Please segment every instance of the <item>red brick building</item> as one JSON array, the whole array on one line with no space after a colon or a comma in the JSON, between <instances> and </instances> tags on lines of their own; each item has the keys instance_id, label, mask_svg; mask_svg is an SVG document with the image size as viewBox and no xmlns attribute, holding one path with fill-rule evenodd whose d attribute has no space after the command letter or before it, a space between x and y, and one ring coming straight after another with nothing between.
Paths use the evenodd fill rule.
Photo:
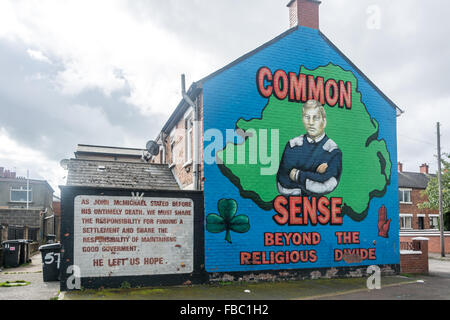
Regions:
<instances>
[{"instance_id":1,"label":"red brick building","mask_svg":"<svg viewBox=\"0 0 450 320\"><path fill-rule=\"evenodd\" d=\"M422 209L417 208L419 204L427 201L427 197L420 193L426 189L429 181L435 175L429 174L429 167L427 164L423 164L420 168L420 172L409 172L403 171L403 163L398 163L399 187L399 207L400 229L403 230L419 230L438 229L438 222L439 214L438 210Z\"/></svg>"}]
</instances>

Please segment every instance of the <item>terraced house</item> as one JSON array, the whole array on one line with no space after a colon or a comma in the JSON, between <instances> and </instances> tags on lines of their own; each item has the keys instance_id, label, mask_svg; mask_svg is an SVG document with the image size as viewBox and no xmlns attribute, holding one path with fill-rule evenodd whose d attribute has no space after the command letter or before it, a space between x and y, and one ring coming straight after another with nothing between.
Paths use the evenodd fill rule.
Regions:
<instances>
[{"instance_id":1,"label":"terraced house","mask_svg":"<svg viewBox=\"0 0 450 320\"><path fill-rule=\"evenodd\" d=\"M10 240L17 239L44 240L47 234L55 234L55 217L53 213L53 195L54 191L47 181L43 180L28 179L16 176L16 173L0 167L0 224L7 228L8 232L7 238Z\"/></svg>"},{"instance_id":2,"label":"terraced house","mask_svg":"<svg viewBox=\"0 0 450 320\"><path fill-rule=\"evenodd\" d=\"M394 169L397 162L396 121L402 110L391 100L319 30L319 9L321 2L314 0L293 0L288 3L290 28L282 34L186 88L182 77L182 99L155 139L161 150L149 162L169 166L181 189L204 191L205 267L209 273L249 272L289 270L298 275L319 268L338 268L339 272L365 265L379 264L392 271L399 268L398 172ZM307 104L315 108L305 110Z\"/></svg>"},{"instance_id":3,"label":"terraced house","mask_svg":"<svg viewBox=\"0 0 450 320\"><path fill-rule=\"evenodd\" d=\"M403 230L423 230L428 229L437 230L438 228L439 210L423 209L419 209L418 204L428 201L426 195L422 195L422 192L427 188L429 180L436 175L434 175L429 173L429 167L426 163L422 165L419 172L411 172L403 171L403 163L398 163L399 181L399 200L400 204L399 208L400 218L400 228Z\"/></svg>"}]
</instances>

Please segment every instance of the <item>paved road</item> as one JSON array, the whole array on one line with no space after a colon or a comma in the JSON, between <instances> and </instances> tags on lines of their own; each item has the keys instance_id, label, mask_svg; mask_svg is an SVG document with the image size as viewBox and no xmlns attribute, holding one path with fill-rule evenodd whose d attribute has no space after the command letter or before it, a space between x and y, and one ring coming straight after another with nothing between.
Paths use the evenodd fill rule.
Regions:
<instances>
[{"instance_id":1,"label":"paved road","mask_svg":"<svg viewBox=\"0 0 450 320\"><path fill-rule=\"evenodd\" d=\"M410 284L405 284L396 286L384 287L381 282L381 290L368 290L333 296L322 297L318 300L450 300L450 256L445 259L429 258L429 276L417 276L413 279L417 282Z\"/></svg>"},{"instance_id":2,"label":"paved road","mask_svg":"<svg viewBox=\"0 0 450 320\"><path fill-rule=\"evenodd\" d=\"M450 255L446 255L448 256L446 258L441 260L441 258L433 258L429 259L429 265L430 275L440 277L446 278L450 278Z\"/></svg>"},{"instance_id":3,"label":"paved road","mask_svg":"<svg viewBox=\"0 0 450 320\"><path fill-rule=\"evenodd\" d=\"M24 267L5 269L0 273L0 284L7 281L12 282L22 280L30 283L29 285L20 287L0 287L0 300L49 300L58 296L59 292L59 282L49 282L47 283L43 282L42 267L42 260L40 254L37 254L32 257L32 263Z\"/></svg>"},{"instance_id":4,"label":"paved road","mask_svg":"<svg viewBox=\"0 0 450 320\"><path fill-rule=\"evenodd\" d=\"M317 297L317 299L326 300L419 300L450 300L450 256L443 260L433 258L429 260L430 275L426 276L419 276L409 279L415 283L407 284L399 284L390 286L381 284L382 288L379 290L358 290L350 293ZM40 253L32 257L32 263L27 266L19 268L3 270L0 274L0 282L24 280L30 282L29 286L19 287L0 287L0 300L48 300L57 297L59 293L59 282L54 282L44 283L42 277L42 267ZM336 287L329 292L336 292Z\"/></svg>"}]
</instances>

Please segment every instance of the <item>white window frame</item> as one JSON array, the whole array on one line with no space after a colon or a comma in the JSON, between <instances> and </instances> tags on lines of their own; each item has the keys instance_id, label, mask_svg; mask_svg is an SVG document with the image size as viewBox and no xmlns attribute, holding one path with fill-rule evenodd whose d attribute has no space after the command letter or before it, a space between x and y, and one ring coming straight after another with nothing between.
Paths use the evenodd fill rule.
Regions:
<instances>
[{"instance_id":1,"label":"white window frame","mask_svg":"<svg viewBox=\"0 0 450 320\"><path fill-rule=\"evenodd\" d=\"M399 198L400 203L405 204L412 204L411 199L411 195L412 189L400 188L399 190L400 194L399 196L400 200ZM404 200L402 196L402 192L404 195L404 192L408 192L409 194L409 201L404 201Z\"/></svg>"},{"instance_id":2,"label":"white window frame","mask_svg":"<svg viewBox=\"0 0 450 320\"><path fill-rule=\"evenodd\" d=\"M27 187L20 186L22 187L19 188L15 187L10 187L10 202L13 203L27 203L27 200L23 201L16 201L12 200L12 192L27 192ZM33 194L31 186L28 190L29 196L28 203L32 203L33 201Z\"/></svg>"},{"instance_id":3,"label":"white window frame","mask_svg":"<svg viewBox=\"0 0 450 320\"><path fill-rule=\"evenodd\" d=\"M430 224L430 229L436 230L439 229L439 215L437 214L430 214L428 215ZM436 219L436 225L434 225L433 220L434 219ZM431 227L434 226L434 228Z\"/></svg>"},{"instance_id":4,"label":"white window frame","mask_svg":"<svg viewBox=\"0 0 450 320\"><path fill-rule=\"evenodd\" d=\"M400 214L400 229L403 230L411 230L412 228L412 223L413 215L411 214ZM406 221L409 220L409 226L408 228Z\"/></svg>"}]
</instances>

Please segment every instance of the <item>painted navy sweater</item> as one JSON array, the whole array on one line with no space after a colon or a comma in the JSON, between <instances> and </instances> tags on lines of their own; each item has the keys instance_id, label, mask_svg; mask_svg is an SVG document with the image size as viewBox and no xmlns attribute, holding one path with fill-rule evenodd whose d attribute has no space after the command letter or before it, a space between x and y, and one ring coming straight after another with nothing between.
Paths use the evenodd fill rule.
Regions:
<instances>
[{"instance_id":1,"label":"painted navy sweater","mask_svg":"<svg viewBox=\"0 0 450 320\"><path fill-rule=\"evenodd\" d=\"M342 153L339 149L336 143L325 135L319 142L315 142L307 137L307 135L303 135L289 141L285 148L282 158L277 176L278 189L280 193L285 196L321 196L330 193L335 190L339 182L342 170ZM328 168L324 174L317 173L317 168L324 163L328 164ZM296 181L290 180L290 173L294 168L300 170L296 177Z\"/></svg>"}]
</instances>

